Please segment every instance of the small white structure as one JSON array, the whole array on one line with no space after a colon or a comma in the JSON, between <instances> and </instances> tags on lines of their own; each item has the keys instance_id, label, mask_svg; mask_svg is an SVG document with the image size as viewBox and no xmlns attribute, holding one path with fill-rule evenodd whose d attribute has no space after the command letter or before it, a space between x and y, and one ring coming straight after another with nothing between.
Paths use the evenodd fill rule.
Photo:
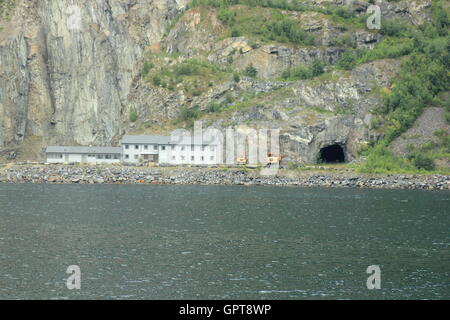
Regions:
<instances>
[{"instance_id":1,"label":"small white structure","mask_svg":"<svg viewBox=\"0 0 450 320\"><path fill-rule=\"evenodd\" d=\"M90 147L48 146L46 150L46 157L48 163L94 163L105 164L118 163L121 161L122 149L121 147Z\"/></svg>"},{"instance_id":2,"label":"small white structure","mask_svg":"<svg viewBox=\"0 0 450 320\"><path fill-rule=\"evenodd\" d=\"M205 143L193 137L178 137L178 139L172 138L168 136L129 136L124 136L122 141L123 161L131 163L137 163L142 161L147 162L152 162L156 164L165 164L180 165L184 164L199 165L213 165L222 163L222 149L221 144L216 141Z\"/></svg>"}]
</instances>

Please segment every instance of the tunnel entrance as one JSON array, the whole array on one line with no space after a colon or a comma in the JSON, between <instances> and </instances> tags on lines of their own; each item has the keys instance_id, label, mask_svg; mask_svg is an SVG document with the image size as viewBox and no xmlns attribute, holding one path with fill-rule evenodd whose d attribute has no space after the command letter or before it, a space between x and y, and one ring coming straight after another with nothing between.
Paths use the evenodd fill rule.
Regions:
<instances>
[{"instance_id":1,"label":"tunnel entrance","mask_svg":"<svg viewBox=\"0 0 450 320\"><path fill-rule=\"evenodd\" d=\"M320 150L319 162L322 163L341 163L345 162L345 154L343 148L339 145L337 144L325 147Z\"/></svg>"}]
</instances>

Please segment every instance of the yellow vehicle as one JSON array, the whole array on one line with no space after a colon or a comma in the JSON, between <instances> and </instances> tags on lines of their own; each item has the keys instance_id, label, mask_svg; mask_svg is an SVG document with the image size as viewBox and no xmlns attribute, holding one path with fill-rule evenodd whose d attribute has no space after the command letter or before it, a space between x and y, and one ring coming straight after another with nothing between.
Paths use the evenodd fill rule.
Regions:
<instances>
[{"instance_id":1,"label":"yellow vehicle","mask_svg":"<svg viewBox=\"0 0 450 320\"><path fill-rule=\"evenodd\" d=\"M270 153L269 153L266 158L265 163L267 165L278 164L281 162L282 158L282 156L276 156ZM247 165L248 163L248 158L245 156L241 156L243 157L238 157L236 162L237 162L238 165Z\"/></svg>"},{"instance_id":2,"label":"yellow vehicle","mask_svg":"<svg viewBox=\"0 0 450 320\"><path fill-rule=\"evenodd\" d=\"M281 162L282 158L283 157L279 155L277 156L274 155L270 153L267 155L266 162L267 165L278 164Z\"/></svg>"},{"instance_id":3,"label":"yellow vehicle","mask_svg":"<svg viewBox=\"0 0 450 320\"><path fill-rule=\"evenodd\" d=\"M245 165L249 162L248 161L247 157L238 157L237 160L237 164L240 165Z\"/></svg>"}]
</instances>

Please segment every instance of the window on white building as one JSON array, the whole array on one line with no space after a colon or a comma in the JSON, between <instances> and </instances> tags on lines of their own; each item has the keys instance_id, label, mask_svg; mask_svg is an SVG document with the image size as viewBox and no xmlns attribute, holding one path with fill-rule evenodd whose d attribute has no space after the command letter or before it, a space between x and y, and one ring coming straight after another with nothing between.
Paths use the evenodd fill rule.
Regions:
<instances>
[{"instance_id":1,"label":"window on white building","mask_svg":"<svg viewBox=\"0 0 450 320\"><path fill-rule=\"evenodd\" d=\"M194 151L195 150L195 146L192 145L191 147L191 151Z\"/></svg>"},{"instance_id":2,"label":"window on white building","mask_svg":"<svg viewBox=\"0 0 450 320\"><path fill-rule=\"evenodd\" d=\"M162 146L161 148L164 152L166 150L166 146Z\"/></svg>"},{"instance_id":3,"label":"window on white building","mask_svg":"<svg viewBox=\"0 0 450 320\"><path fill-rule=\"evenodd\" d=\"M134 155L134 159L137 160L138 159L138 155Z\"/></svg>"},{"instance_id":4,"label":"window on white building","mask_svg":"<svg viewBox=\"0 0 450 320\"><path fill-rule=\"evenodd\" d=\"M129 159L129 155L127 153L125 156L125 159Z\"/></svg>"},{"instance_id":5,"label":"window on white building","mask_svg":"<svg viewBox=\"0 0 450 320\"><path fill-rule=\"evenodd\" d=\"M176 156L172 156L172 160L176 160Z\"/></svg>"},{"instance_id":6,"label":"window on white building","mask_svg":"<svg viewBox=\"0 0 450 320\"><path fill-rule=\"evenodd\" d=\"M175 150L175 146L171 146L171 150Z\"/></svg>"},{"instance_id":7,"label":"window on white building","mask_svg":"<svg viewBox=\"0 0 450 320\"><path fill-rule=\"evenodd\" d=\"M211 156L210 159L212 161L214 161L214 156Z\"/></svg>"},{"instance_id":8,"label":"window on white building","mask_svg":"<svg viewBox=\"0 0 450 320\"><path fill-rule=\"evenodd\" d=\"M181 151L185 151L185 147L183 145L181 148Z\"/></svg>"},{"instance_id":9,"label":"window on white building","mask_svg":"<svg viewBox=\"0 0 450 320\"><path fill-rule=\"evenodd\" d=\"M185 161L183 160L185 160L185 156L181 156L181 160Z\"/></svg>"},{"instance_id":10,"label":"window on white building","mask_svg":"<svg viewBox=\"0 0 450 320\"><path fill-rule=\"evenodd\" d=\"M191 160L194 161L195 161L195 156L191 156Z\"/></svg>"},{"instance_id":11,"label":"window on white building","mask_svg":"<svg viewBox=\"0 0 450 320\"><path fill-rule=\"evenodd\" d=\"M125 145L125 149L129 149L129 145Z\"/></svg>"},{"instance_id":12,"label":"window on white building","mask_svg":"<svg viewBox=\"0 0 450 320\"><path fill-rule=\"evenodd\" d=\"M202 146L202 151L205 151L206 147L207 146Z\"/></svg>"},{"instance_id":13,"label":"window on white building","mask_svg":"<svg viewBox=\"0 0 450 320\"><path fill-rule=\"evenodd\" d=\"M153 148L154 150L158 150L158 146L156 145L154 145Z\"/></svg>"},{"instance_id":14,"label":"window on white building","mask_svg":"<svg viewBox=\"0 0 450 320\"><path fill-rule=\"evenodd\" d=\"M138 150L139 149L139 145L135 145L135 149Z\"/></svg>"},{"instance_id":15,"label":"window on white building","mask_svg":"<svg viewBox=\"0 0 450 320\"><path fill-rule=\"evenodd\" d=\"M210 151L214 152L215 150L215 146L211 146L210 149Z\"/></svg>"},{"instance_id":16,"label":"window on white building","mask_svg":"<svg viewBox=\"0 0 450 320\"><path fill-rule=\"evenodd\" d=\"M204 161L204 156L202 156L201 159L201 161Z\"/></svg>"},{"instance_id":17,"label":"window on white building","mask_svg":"<svg viewBox=\"0 0 450 320\"><path fill-rule=\"evenodd\" d=\"M148 145L145 145L144 148L144 150L148 150Z\"/></svg>"}]
</instances>

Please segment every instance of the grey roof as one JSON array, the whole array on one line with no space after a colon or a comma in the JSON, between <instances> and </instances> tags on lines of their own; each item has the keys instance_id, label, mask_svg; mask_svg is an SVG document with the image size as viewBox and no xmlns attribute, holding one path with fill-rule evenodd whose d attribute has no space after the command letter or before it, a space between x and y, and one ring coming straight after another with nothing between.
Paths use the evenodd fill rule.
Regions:
<instances>
[{"instance_id":1,"label":"grey roof","mask_svg":"<svg viewBox=\"0 0 450 320\"><path fill-rule=\"evenodd\" d=\"M169 144L170 142L170 137L168 136L158 136L132 135L127 135L123 137L122 142L124 144Z\"/></svg>"},{"instance_id":2,"label":"grey roof","mask_svg":"<svg viewBox=\"0 0 450 320\"><path fill-rule=\"evenodd\" d=\"M200 140L202 139L198 137L184 136L142 136L134 136L128 135L123 137L122 144L150 144L167 145L182 144L186 145L197 144L217 144L216 138L213 138L213 141L207 141L206 139Z\"/></svg>"},{"instance_id":3,"label":"grey roof","mask_svg":"<svg viewBox=\"0 0 450 320\"><path fill-rule=\"evenodd\" d=\"M175 136L171 137L171 144L186 145L217 145L219 141L217 140L220 140L216 137L208 137L208 140L206 137L202 138L201 136L196 137L192 136Z\"/></svg>"},{"instance_id":4,"label":"grey roof","mask_svg":"<svg viewBox=\"0 0 450 320\"><path fill-rule=\"evenodd\" d=\"M73 146L48 146L46 150L46 153L57 153L84 154L121 154L122 152L122 148L120 147L93 147Z\"/></svg>"}]
</instances>

